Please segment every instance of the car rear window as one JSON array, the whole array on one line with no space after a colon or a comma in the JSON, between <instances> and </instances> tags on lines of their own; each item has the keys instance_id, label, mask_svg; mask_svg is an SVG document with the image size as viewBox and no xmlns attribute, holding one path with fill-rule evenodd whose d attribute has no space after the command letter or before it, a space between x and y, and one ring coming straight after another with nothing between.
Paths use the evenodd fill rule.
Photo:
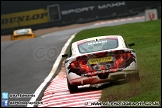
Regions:
<instances>
[{"instance_id":1,"label":"car rear window","mask_svg":"<svg viewBox=\"0 0 162 108\"><path fill-rule=\"evenodd\" d=\"M79 52L82 53L87 53L99 51L113 49L118 47L118 40L116 39L99 39L101 40L89 41L88 41L78 45Z\"/></svg>"},{"instance_id":2,"label":"car rear window","mask_svg":"<svg viewBox=\"0 0 162 108\"><path fill-rule=\"evenodd\" d=\"M29 29L23 29L22 30L18 30L17 29L16 34L28 34L29 33Z\"/></svg>"}]
</instances>

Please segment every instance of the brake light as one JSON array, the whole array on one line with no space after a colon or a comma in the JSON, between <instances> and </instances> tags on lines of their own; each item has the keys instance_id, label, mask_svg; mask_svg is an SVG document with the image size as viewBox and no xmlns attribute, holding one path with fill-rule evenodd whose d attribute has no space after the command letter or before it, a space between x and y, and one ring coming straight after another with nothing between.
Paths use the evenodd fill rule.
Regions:
<instances>
[{"instance_id":1,"label":"brake light","mask_svg":"<svg viewBox=\"0 0 162 108\"><path fill-rule=\"evenodd\" d=\"M116 54L115 57L116 59L120 59L121 55L120 57L120 54Z\"/></svg>"},{"instance_id":2,"label":"brake light","mask_svg":"<svg viewBox=\"0 0 162 108\"><path fill-rule=\"evenodd\" d=\"M85 60L83 60L81 61L82 65L86 65L87 61Z\"/></svg>"},{"instance_id":3,"label":"brake light","mask_svg":"<svg viewBox=\"0 0 162 108\"><path fill-rule=\"evenodd\" d=\"M80 66L79 65L77 61L73 61L71 64L72 66L76 67Z\"/></svg>"},{"instance_id":4,"label":"brake light","mask_svg":"<svg viewBox=\"0 0 162 108\"><path fill-rule=\"evenodd\" d=\"M127 52L127 54L126 52L127 58L131 57L131 52Z\"/></svg>"},{"instance_id":5,"label":"brake light","mask_svg":"<svg viewBox=\"0 0 162 108\"><path fill-rule=\"evenodd\" d=\"M131 56L131 52L125 52L122 50L118 51L117 51L115 56L116 60L121 59L119 58L127 59Z\"/></svg>"},{"instance_id":6,"label":"brake light","mask_svg":"<svg viewBox=\"0 0 162 108\"><path fill-rule=\"evenodd\" d=\"M127 54L125 52L123 55L122 53L122 58L125 59L127 59Z\"/></svg>"}]
</instances>

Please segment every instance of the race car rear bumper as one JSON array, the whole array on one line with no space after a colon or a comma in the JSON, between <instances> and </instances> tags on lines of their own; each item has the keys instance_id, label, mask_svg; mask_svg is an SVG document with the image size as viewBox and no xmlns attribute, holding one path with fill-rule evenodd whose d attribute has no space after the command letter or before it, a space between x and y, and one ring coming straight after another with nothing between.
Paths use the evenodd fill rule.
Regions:
<instances>
[{"instance_id":1,"label":"race car rear bumper","mask_svg":"<svg viewBox=\"0 0 162 108\"><path fill-rule=\"evenodd\" d=\"M133 71L132 70L130 71L126 70L128 71L121 71L117 72L109 73L107 78L103 79L101 79L97 76L88 77L82 76L77 77L79 78L73 78L73 80L70 76L70 74L68 78L69 78L69 81L71 85L79 85L77 86L81 85L90 84L94 84L106 82L116 81L122 79L126 79L131 78L131 76L135 75L139 72L137 70Z\"/></svg>"}]
</instances>

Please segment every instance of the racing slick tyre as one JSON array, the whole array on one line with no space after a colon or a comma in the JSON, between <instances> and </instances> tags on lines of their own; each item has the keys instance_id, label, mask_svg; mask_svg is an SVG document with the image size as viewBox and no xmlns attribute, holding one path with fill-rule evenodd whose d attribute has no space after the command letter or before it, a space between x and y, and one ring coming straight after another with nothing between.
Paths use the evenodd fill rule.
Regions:
<instances>
[{"instance_id":1,"label":"racing slick tyre","mask_svg":"<svg viewBox=\"0 0 162 108\"><path fill-rule=\"evenodd\" d=\"M69 83L68 78L67 81L68 88L70 92L71 93L72 93L78 90L78 86L72 85Z\"/></svg>"},{"instance_id":2,"label":"racing slick tyre","mask_svg":"<svg viewBox=\"0 0 162 108\"><path fill-rule=\"evenodd\" d=\"M140 81L139 72L138 72L135 74L130 75L128 79L131 81Z\"/></svg>"},{"instance_id":3,"label":"racing slick tyre","mask_svg":"<svg viewBox=\"0 0 162 108\"><path fill-rule=\"evenodd\" d=\"M139 72L136 72L138 73L134 75L134 79L137 81L140 81Z\"/></svg>"}]
</instances>

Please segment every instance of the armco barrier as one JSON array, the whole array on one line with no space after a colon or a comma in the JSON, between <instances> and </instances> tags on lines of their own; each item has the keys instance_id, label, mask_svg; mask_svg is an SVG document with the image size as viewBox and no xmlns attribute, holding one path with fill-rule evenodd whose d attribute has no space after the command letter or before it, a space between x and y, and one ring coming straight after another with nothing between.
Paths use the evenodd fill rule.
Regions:
<instances>
[{"instance_id":1,"label":"armco barrier","mask_svg":"<svg viewBox=\"0 0 162 108\"><path fill-rule=\"evenodd\" d=\"M126 17L130 16L130 13L121 13L123 14L118 14L117 17L119 18Z\"/></svg>"},{"instance_id":2,"label":"armco barrier","mask_svg":"<svg viewBox=\"0 0 162 108\"><path fill-rule=\"evenodd\" d=\"M78 20L76 23L80 24L90 22L98 20L97 19L95 16L94 18L90 18Z\"/></svg>"},{"instance_id":3,"label":"armco barrier","mask_svg":"<svg viewBox=\"0 0 162 108\"><path fill-rule=\"evenodd\" d=\"M131 11L130 14L130 16L136 15L141 12L138 11Z\"/></svg>"},{"instance_id":4,"label":"armco barrier","mask_svg":"<svg viewBox=\"0 0 162 108\"><path fill-rule=\"evenodd\" d=\"M104 20L117 18L117 14L115 13L111 15L101 16L98 17L99 20Z\"/></svg>"}]
</instances>

